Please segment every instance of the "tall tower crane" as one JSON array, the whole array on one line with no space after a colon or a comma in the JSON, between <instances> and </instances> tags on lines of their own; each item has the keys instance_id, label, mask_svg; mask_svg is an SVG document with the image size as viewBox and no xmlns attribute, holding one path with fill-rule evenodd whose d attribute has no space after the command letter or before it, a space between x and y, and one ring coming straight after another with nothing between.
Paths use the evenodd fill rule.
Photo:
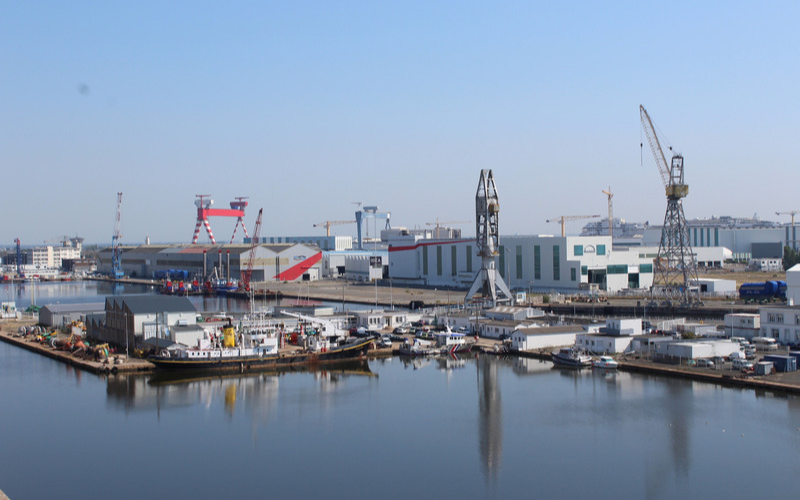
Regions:
<instances>
[{"instance_id":1,"label":"tall tower crane","mask_svg":"<svg viewBox=\"0 0 800 500\"><path fill-rule=\"evenodd\" d=\"M787 211L783 212L775 212L777 216L782 215L791 215L791 240L787 236L787 240L791 241L791 247L793 250L797 250L797 241L795 223L795 217L800 211Z\"/></svg>"},{"instance_id":2,"label":"tall tower crane","mask_svg":"<svg viewBox=\"0 0 800 500\"><path fill-rule=\"evenodd\" d=\"M654 263L654 279L650 298L655 302L658 296L664 297L668 305L672 305L672 301L681 298L683 306L695 306L700 304L696 293L691 293L697 284L697 262L691 247L681 199L688 195L688 186L684 180L684 163L682 154L674 154L668 164L649 115L644 107L640 105L640 118L665 188L667 206L657 258Z\"/></svg>"},{"instance_id":3,"label":"tall tower crane","mask_svg":"<svg viewBox=\"0 0 800 500\"><path fill-rule=\"evenodd\" d=\"M313 227L317 227L324 226L326 227L326 236L330 237L330 229L332 225L342 225L356 223L356 220L350 220L346 221L326 221L313 225Z\"/></svg>"},{"instance_id":4,"label":"tall tower crane","mask_svg":"<svg viewBox=\"0 0 800 500\"><path fill-rule=\"evenodd\" d=\"M481 289L484 299L491 298L493 308L499 302L509 302L512 298L511 292L501 276L497 272L495 262L499 249L499 233L498 229L499 213L499 199L493 176L492 170L482 170L475 198L476 208L476 228L478 255L481 259L481 268L478 272L472 285L465 298L465 302L470 300Z\"/></svg>"},{"instance_id":5,"label":"tall tower crane","mask_svg":"<svg viewBox=\"0 0 800 500\"><path fill-rule=\"evenodd\" d=\"M560 222L561 226L561 236L565 238L565 224L567 221L584 220L582 219L597 218L601 215L568 215L566 216L560 216L546 221L547 223L551 223Z\"/></svg>"},{"instance_id":6,"label":"tall tower crane","mask_svg":"<svg viewBox=\"0 0 800 500\"><path fill-rule=\"evenodd\" d=\"M610 185L608 190L603 190L602 192L607 195L608 199L608 214L609 236L613 239L613 206L612 202L613 194L611 191Z\"/></svg>"},{"instance_id":7,"label":"tall tower crane","mask_svg":"<svg viewBox=\"0 0 800 500\"><path fill-rule=\"evenodd\" d=\"M124 276L121 260L120 239L122 237L121 230L122 197L122 192L117 192L117 205L114 232L112 236L112 278L119 279Z\"/></svg>"},{"instance_id":8,"label":"tall tower crane","mask_svg":"<svg viewBox=\"0 0 800 500\"><path fill-rule=\"evenodd\" d=\"M245 291L250 292L250 285L252 276L252 272L254 265L256 249L259 243L260 233L261 229L263 208L259 209L252 239L245 271L241 272L241 280Z\"/></svg>"},{"instance_id":9,"label":"tall tower crane","mask_svg":"<svg viewBox=\"0 0 800 500\"><path fill-rule=\"evenodd\" d=\"M426 222L426 225L430 226L435 225L436 227L436 239L440 239L440 229L441 225L446 224L464 224L472 222L470 221L440 221L438 217L437 217L435 222Z\"/></svg>"}]
</instances>

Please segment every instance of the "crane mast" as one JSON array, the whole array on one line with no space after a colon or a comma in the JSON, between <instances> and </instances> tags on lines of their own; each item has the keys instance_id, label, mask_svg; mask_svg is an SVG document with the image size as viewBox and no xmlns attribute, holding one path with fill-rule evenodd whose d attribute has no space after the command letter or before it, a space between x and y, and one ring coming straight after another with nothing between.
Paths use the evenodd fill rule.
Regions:
<instances>
[{"instance_id":1,"label":"crane mast","mask_svg":"<svg viewBox=\"0 0 800 500\"><path fill-rule=\"evenodd\" d=\"M122 268L121 257L121 252L119 243L122 236L121 231L122 196L122 192L117 192L117 205L114 232L112 236L112 277L116 279L121 279L124 275Z\"/></svg>"},{"instance_id":2,"label":"crane mast","mask_svg":"<svg viewBox=\"0 0 800 500\"><path fill-rule=\"evenodd\" d=\"M656 304L658 299L665 298L663 305L672 306L674 301L680 299L682 306L690 307L700 305L697 295L697 262L689 240L689 233L681 200L688 195L688 187L684 179L684 160L682 155L678 154L673 155L668 166L650 117L644 107L640 105L640 117L665 188L667 206L658 253L654 263L654 274L651 292L651 303Z\"/></svg>"}]
</instances>

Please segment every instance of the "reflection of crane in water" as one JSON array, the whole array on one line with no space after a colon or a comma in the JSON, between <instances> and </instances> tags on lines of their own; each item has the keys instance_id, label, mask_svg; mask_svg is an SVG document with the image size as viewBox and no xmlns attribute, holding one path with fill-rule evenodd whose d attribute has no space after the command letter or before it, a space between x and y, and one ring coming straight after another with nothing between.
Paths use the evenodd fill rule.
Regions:
<instances>
[{"instance_id":1,"label":"reflection of crane in water","mask_svg":"<svg viewBox=\"0 0 800 500\"><path fill-rule=\"evenodd\" d=\"M485 355L477 357L477 367L479 402L479 448L484 476L489 484L496 484L502 456L502 410L501 397L498 385L497 374L498 363L490 359Z\"/></svg>"}]
</instances>

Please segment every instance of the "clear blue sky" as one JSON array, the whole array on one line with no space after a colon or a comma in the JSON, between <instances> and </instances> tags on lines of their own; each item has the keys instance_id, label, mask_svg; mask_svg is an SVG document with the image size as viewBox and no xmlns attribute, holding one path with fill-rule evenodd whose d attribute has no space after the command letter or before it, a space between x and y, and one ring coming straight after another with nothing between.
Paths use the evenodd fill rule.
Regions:
<instances>
[{"instance_id":1,"label":"clear blue sky","mask_svg":"<svg viewBox=\"0 0 800 500\"><path fill-rule=\"evenodd\" d=\"M800 209L797 136L800 131L800 2L519 2L423 1L384 2L50 1L23 2L4 0L0 4L0 147L3 219L0 244L10 244L16 236L29 245L64 234L84 236L88 242L111 243L118 190L123 192L123 244L190 241L195 221L194 194L212 194L218 208L239 196L249 196L248 228L252 230L259 206L266 211L261 235L325 234L316 222L352 219L356 200L392 212L392 224L413 227L437 220L473 221L460 226L468 236L474 234L474 196L481 169L493 169L501 200L501 234L558 234L559 226L544 221L562 215L608 213L603 189L612 186L615 217L661 224L666 205L661 182L641 129L638 106L643 103L671 146L684 154L690 194L684 204L687 218L733 215L788 221L774 212ZM219 241L229 239L235 220L215 219L210 222ZM355 234L355 225L334 227L334 234ZM575 234L586 221L567 225Z\"/></svg>"}]
</instances>

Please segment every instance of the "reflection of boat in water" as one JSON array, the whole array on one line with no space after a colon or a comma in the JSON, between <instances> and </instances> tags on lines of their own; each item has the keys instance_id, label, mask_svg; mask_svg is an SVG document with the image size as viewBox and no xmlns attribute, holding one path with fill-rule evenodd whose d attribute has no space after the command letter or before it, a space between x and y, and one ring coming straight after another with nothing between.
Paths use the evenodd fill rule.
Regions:
<instances>
[{"instance_id":1,"label":"reflection of boat in water","mask_svg":"<svg viewBox=\"0 0 800 500\"><path fill-rule=\"evenodd\" d=\"M203 381L239 379L264 375L280 376L285 374L300 373L320 373L331 377L352 375L361 376L378 377L370 369L367 360L355 359L331 365L277 365L261 369L256 373L251 372L247 374L235 373L218 373L182 371L165 371L157 372L148 378L147 384L153 386L165 386L186 384Z\"/></svg>"},{"instance_id":2,"label":"reflection of boat in water","mask_svg":"<svg viewBox=\"0 0 800 500\"><path fill-rule=\"evenodd\" d=\"M552 352L552 359L554 364L558 366L578 368L591 366L592 362L592 358L582 352L578 349L573 347L569 347L565 348L561 348L558 352Z\"/></svg>"},{"instance_id":3,"label":"reflection of boat in water","mask_svg":"<svg viewBox=\"0 0 800 500\"><path fill-rule=\"evenodd\" d=\"M600 356L600 358L592 363L593 368L609 370L614 370L618 368L618 363L613 357L609 356Z\"/></svg>"},{"instance_id":4,"label":"reflection of boat in water","mask_svg":"<svg viewBox=\"0 0 800 500\"><path fill-rule=\"evenodd\" d=\"M277 347L277 338L261 333L254 336L258 339L246 348L241 335L237 346L237 336L229 318L228 324L223 328L220 345L216 346L199 341L196 347L180 347L172 351L164 350L157 355L152 355L147 359L159 368L171 370L213 370L217 371L232 370L238 371L259 370L296 365L310 365L339 363L363 358L373 342L374 338L359 339L328 348L329 343L317 342L319 349L299 351L292 353L279 353Z\"/></svg>"},{"instance_id":5,"label":"reflection of boat in water","mask_svg":"<svg viewBox=\"0 0 800 500\"><path fill-rule=\"evenodd\" d=\"M429 356L439 354L441 350L431 347L431 342L414 338L416 339L408 339L403 343L397 351L399 355L412 357Z\"/></svg>"}]
</instances>

